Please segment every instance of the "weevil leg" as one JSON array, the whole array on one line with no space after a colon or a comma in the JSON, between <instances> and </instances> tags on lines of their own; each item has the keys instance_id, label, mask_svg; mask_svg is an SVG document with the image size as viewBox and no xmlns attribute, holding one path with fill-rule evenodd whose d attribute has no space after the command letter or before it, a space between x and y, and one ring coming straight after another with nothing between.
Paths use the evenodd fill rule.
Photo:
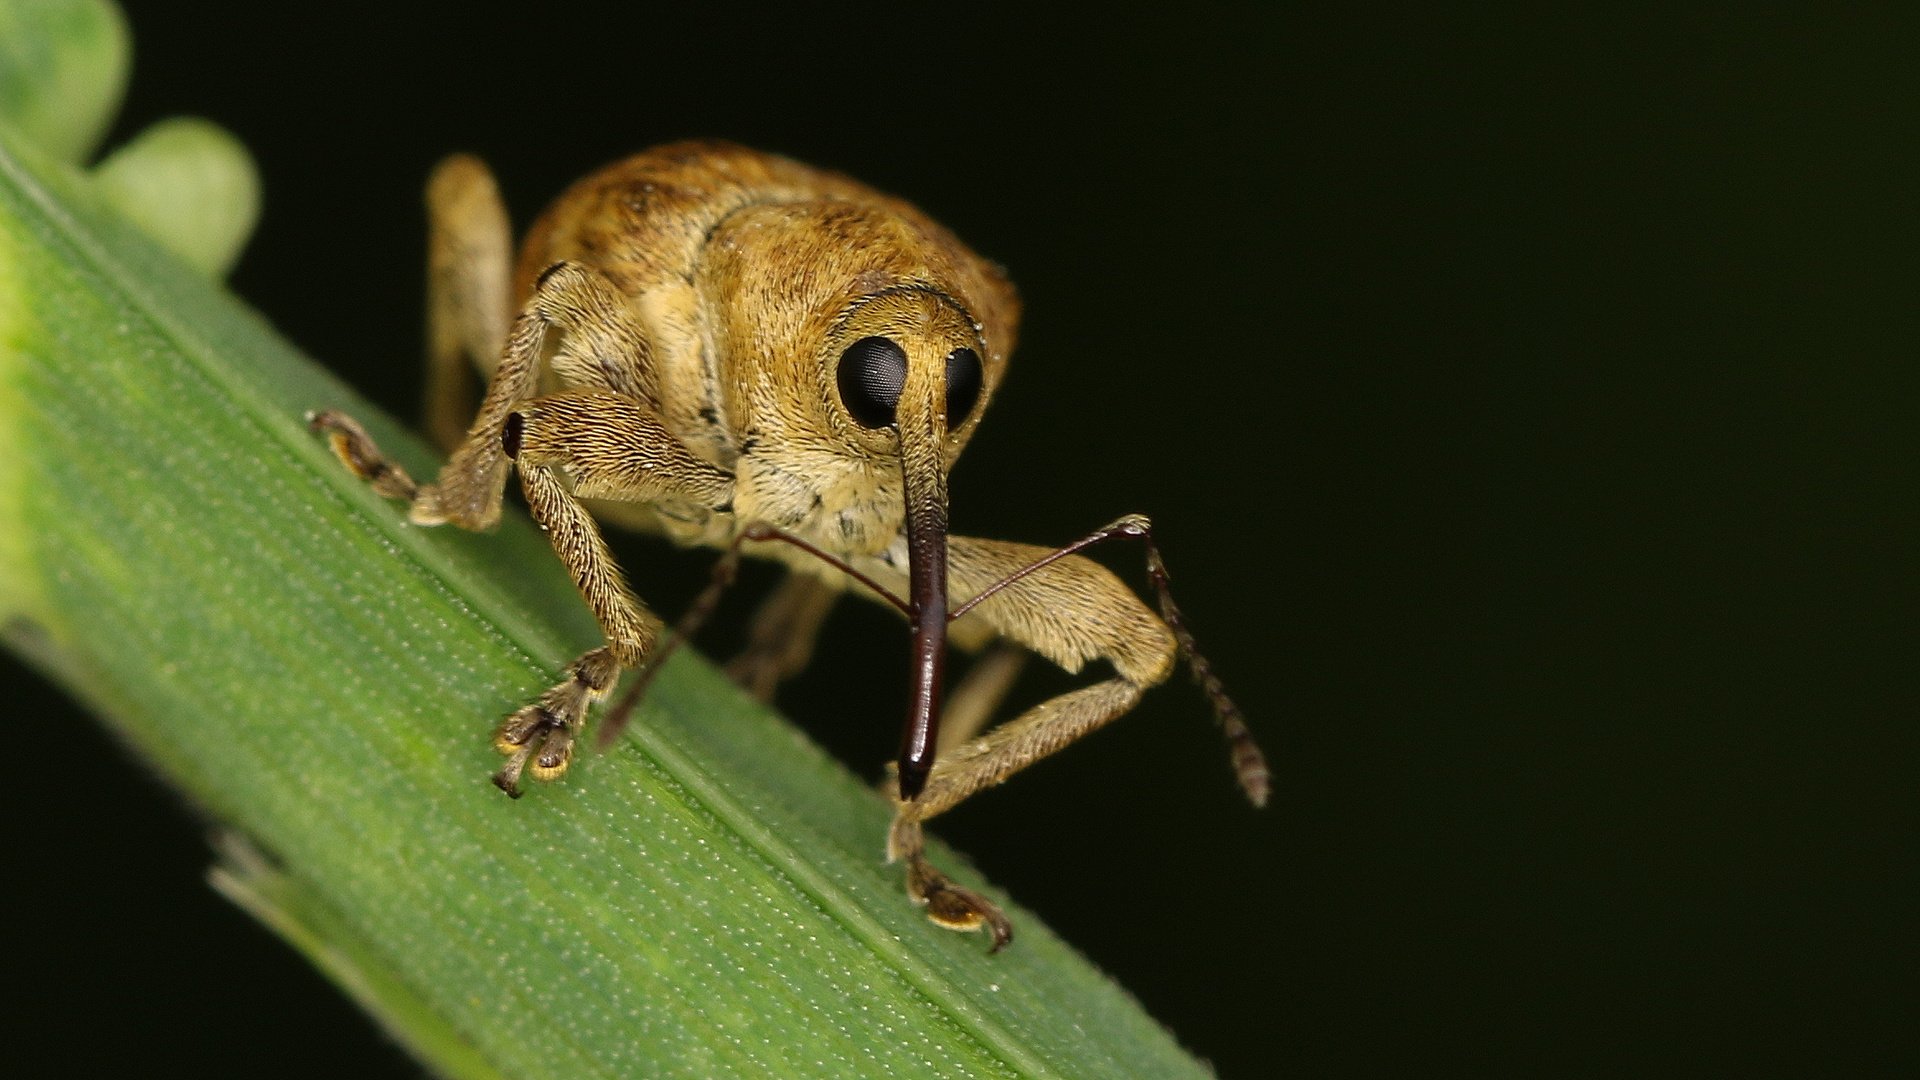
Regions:
<instances>
[{"instance_id":1,"label":"weevil leg","mask_svg":"<svg viewBox=\"0 0 1920 1080\"><path fill-rule=\"evenodd\" d=\"M483 532L498 523L509 463L502 444L507 418L518 404L534 396L539 377L540 360L550 324L537 295L515 321L503 357L480 410L464 440L441 469L435 484L416 485L400 465L385 456L356 420L333 409L309 414L310 427L326 435L333 450L354 474L369 481L381 494L407 500L409 520L422 525L454 524Z\"/></svg>"},{"instance_id":2,"label":"weevil leg","mask_svg":"<svg viewBox=\"0 0 1920 1080\"><path fill-rule=\"evenodd\" d=\"M928 918L943 928L965 932L986 929L992 938L990 952L997 952L1013 939L1012 923L998 906L978 893L955 884L927 860L924 853L924 832L919 820L898 814L888 834L888 862L904 861L907 865L907 891L912 902L927 907Z\"/></svg>"},{"instance_id":3,"label":"weevil leg","mask_svg":"<svg viewBox=\"0 0 1920 1080\"><path fill-rule=\"evenodd\" d=\"M452 452L462 441L476 410L475 373L490 378L498 365L512 316L510 305L512 243L508 218L494 179L484 163L470 154L454 154L441 161L431 173L425 192L428 215L427 349L423 419L426 432L443 452Z\"/></svg>"},{"instance_id":4,"label":"weevil leg","mask_svg":"<svg viewBox=\"0 0 1920 1080\"><path fill-rule=\"evenodd\" d=\"M482 531L498 523L507 471L517 463L530 507L600 623L608 642L570 664L564 680L502 724L495 741L510 759L495 781L511 793L524 769L545 780L564 772L588 707L611 689L621 670L639 663L656 638L656 622L632 595L579 497L677 503L691 513L719 511L731 505L733 476L695 457L657 420L645 363L648 348L644 336L605 280L583 266L562 262L546 269L508 335L502 359L467 435L432 485L419 485L384 455L353 418L329 410L309 418L348 467L384 494L409 500L409 518L419 525L450 523ZM552 363L567 368L574 385L605 386L534 398L550 330L562 332Z\"/></svg>"},{"instance_id":5,"label":"weevil leg","mask_svg":"<svg viewBox=\"0 0 1920 1080\"><path fill-rule=\"evenodd\" d=\"M372 482L380 493L409 500L409 519L420 525L451 523L473 530L488 530L498 523L509 463L502 440L510 413L537 393L544 350L552 329L564 334L555 362L566 356L571 367L613 368L623 359L646 356L645 341L602 277L578 264L562 262L544 271L525 307L514 320L501 357L477 416L432 485L415 485L400 466L386 457L353 419L332 409L309 415L311 427L326 434L336 454L357 475Z\"/></svg>"},{"instance_id":6,"label":"weevil leg","mask_svg":"<svg viewBox=\"0 0 1920 1080\"><path fill-rule=\"evenodd\" d=\"M361 424L349 416L336 410L323 410L307 414L307 421L312 430L325 436L331 449L354 475L367 482L379 495L414 502L420 488L403 466L385 456Z\"/></svg>"},{"instance_id":7,"label":"weevil leg","mask_svg":"<svg viewBox=\"0 0 1920 1080\"><path fill-rule=\"evenodd\" d=\"M535 779L552 780L563 774L571 763L574 747L590 706L611 691L623 668L638 662L652 644L656 632L642 609L628 596L633 606L620 614L640 630L616 642L585 653L568 666L566 677L535 701L510 715L496 731L495 746L510 759L493 777L494 783L513 798L520 797L519 780L529 766Z\"/></svg>"},{"instance_id":8,"label":"weevil leg","mask_svg":"<svg viewBox=\"0 0 1920 1080\"><path fill-rule=\"evenodd\" d=\"M568 666L565 677L536 701L511 714L496 732L495 745L510 761L493 779L500 788L517 798L519 773L529 765L536 780L556 779L570 764L574 745L591 705L609 693L623 669L640 664L657 639L657 624L626 585L590 516L566 490L553 468L534 466L522 470L523 490L534 518L540 523L600 623L608 643L581 656Z\"/></svg>"},{"instance_id":9,"label":"weevil leg","mask_svg":"<svg viewBox=\"0 0 1920 1080\"><path fill-rule=\"evenodd\" d=\"M751 621L746 648L725 667L728 675L762 702L770 702L780 682L803 671L811 659L821 627L842 591L812 575L791 570L755 613Z\"/></svg>"},{"instance_id":10,"label":"weevil leg","mask_svg":"<svg viewBox=\"0 0 1920 1080\"><path fill-rule=\"evenodd\" d=\"M650 503L673 499L710 511L731 503L734 477L691 454L641 403L606 390L581 390L532 399L509 413L503 428L503 451L518 467L528 505L599 622L608 644L583 655L568 668L567 677L536 701L507 718L496 735L496 746L510 757L495 782L512 795L522 768L530 768L535 779L553 779L565 771L590 706L611 691L622 670L640 665L654 648L660 625L632 593L580 498L606 498Z\"/></svg>"},{"instance_id":11,"label":"weevil leg","mask_svg":"<svg viewBox=\"0 0 1920 1080\"><path fill-rule=\"evenodd\" d=\"M1011 938L1011 924L999 907L976 892L958 886L924 859L921 824L980 790L993 785L1129 711L1147 687L1118 677L1057 696L938 758L921 794L908 802L895 797L895 815L888 842L888 861L907 861L907 887L910 898L927 905L929 918L942 927L963 931L990 929L995 952Z\"/></svg>"},{"instance_id":12,"label":"weevil leg","mask_svg":"<svg viewBox=\"0 0 1920 1080\"><path fill-rule=\"evenodd\" d=\"M961 802L976 791L995 784L1132 709L1146 687L1116 678L1058 696L938 758L921 795L907 802L895 798L896 813L888 837L888 861L906 861L909 898L927 906L929 918L942 927L958 931L989 930L994 941L989 952L996 952L1012 938L1011 922L997 905L978 893L955 884L925 858L921 823Z\"/></svg>"},{"instance_id":13,"label":"weevil leg","mask_svg":"<svg viewBox=\"0 0 1920 1080\"><path fill-rule=\"evenodd\" d=\"M1149 686L1115 678L1061 694L1030 709L938 759L921 795L913 800L899 803L898 815L924 821L946 811L982 789L994 786L1035 762L1059 750L1131 710Z\"/></svg>"},{"instance_id":14,"label":"weevil leg","mask_svg":"<svg viewBox=\"0 0 1920 1080\"><path fill-rule=\"evenodd\" d=\"M1227 741L1237 780L1255 807L1265 805L1270 783L1265 761L1240 711L1202 653L1172 595L1169 574L1152 535L1151 523L1143 515L1128 515L1066 547L1046 553L983 585L981 579L1021 557L1043 550L1027 546L954 537L952 558L959 590L971 598L953 608L953 618L978 617L1072 671L1089 658L1110 659L1123 680L1147 686L1165 679L1165 669L1151 675L1143 662L1151 655L1171 663L1164 646L1169 635L1178 654L1186 659L1193 678L1207 696ZM1134 596L1110 574L1075 553L1115 537L1139 539L1145 547L1148 573L1158 601L1157 633L1147 634L1141 617L1152 618ZM1072 621L1092 616L1095 608L1105 611L1106 627L1095 632L1091 621L1076 628Z\"/></svg>"},{"instance_id":15,"label":"weevil leg","mask_svg":"<svg viewBox=\"0 0 1920 1080\"><path fill-rule=\"evenodd\" d=\"M955 605L952 614L984 621L1008 641L1038 653L1072 673L1096 658L1112 664L1113 678L1057 696L963 744L941 750L921 793L910 801L895 797L896 813L887 848L890 859L907 861L909 894L927 903L934 922L955 929L992 928L997 946L1003 942L1005 916L987 899L957 886L925 862L920 824L1127 713L1148 688L1168 678L1178 654L1185 653L1225 727L1241 782L1256 805L1265 801L1266 768L1241 719L1188 634L1167 588L1165 568L1152 544L1146 519L1130 515L1068 548L1054 549L952 536L948 546L951 595L973 598ZM1141 537L1149 544L1149 571L1162 604L1159 618L1107 569L1074 553L1093 543L1118 536Z\"/></svg>"}]
</instances>

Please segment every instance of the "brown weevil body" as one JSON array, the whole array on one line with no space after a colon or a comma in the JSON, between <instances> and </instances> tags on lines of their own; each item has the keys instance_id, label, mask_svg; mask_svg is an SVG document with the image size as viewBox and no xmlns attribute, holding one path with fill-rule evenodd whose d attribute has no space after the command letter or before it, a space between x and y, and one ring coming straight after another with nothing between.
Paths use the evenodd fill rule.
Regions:
<instances>
[{"instance_id":1,"label":"brown weevil body","mask_svg":"<svg viewBox=\"0 0 1920 1080\"><path fill-rule=\"evenodd\" d=\"M850 588L900 608L913 627L913 694L900 758L887 789L897 808L887 855L907 863L907 890L942 927L991 930L996 950L1011 937L1009 922L992 902L955 884L926 861L920 823L1124 713L1185 654L1225 729L1240 780L1255 805L1265 802L1268 775L1245 725L1182 626L1145 518L1130 515L1062 550L947 535L947 474L1002 380L1014 344L1020 304L1006 276L912 206L835 174L725 143L674 143L618 162L576 183L532 226L515 264L505 214L486 166L466 155L442 162L430 182L428 429L453 454L433 485L419 485L385 457L351 418L331 411L312 417L343 461L385 495L408 500L411 521L486 530L498 521L508 472L518 471L528 504L599 621L607 641L574 661L558 684L502 723L495 740L509 760L495 781L513 795L524 772L548 780L565 772L591 704L609 694L624 670L657 664L667 651L658 622L628 589L590 514L727 552L683 630L705 613L741 553L783 561L790 573L755 616L748 649L728 670L762 698L804 665L832 600ZM1029 650L1075 672L1090 660L1106 660L1114 674L980 733ZM1107 570L1074 552L1116 535L1145 541L1158 616ZM948 639L983 654L942 707L943 667ZM469 364L491 380L470 424ZM636 688L607 721L602 741L616 729Z\"/></svg>"}]
</instances>

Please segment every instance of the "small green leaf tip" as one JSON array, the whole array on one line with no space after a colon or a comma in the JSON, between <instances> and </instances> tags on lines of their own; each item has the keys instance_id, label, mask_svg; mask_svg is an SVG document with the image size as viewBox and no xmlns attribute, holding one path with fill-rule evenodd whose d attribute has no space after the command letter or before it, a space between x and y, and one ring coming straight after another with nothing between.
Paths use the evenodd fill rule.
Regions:
<instances>
[{"instance_id":1,"label":"small green leaf tip","mask_svg":"<svg viewBox=\"0 0 1920 1080\"><path fill-rule=\"evenodd\" d=\"M124 15L111 0L0 0L0 114L32 142L58 158L78 166L92 154L116 113L125 88L130 64L130 36Z\"/></svg>"},{"instance_id":2,"label":"small green leaf tip","mask_svg":"<svg viewBox=\"0 0 1920 1080\"><path fill-rule=\"evenodd\" d=\"M201 118L175 117L156 123L103 161L95 173L99 191L113 206L172 251L210 276L221 277L232 267L259 217L260 185L254 163L241 141L221 127Z\"/></svg>"}]
</instances>

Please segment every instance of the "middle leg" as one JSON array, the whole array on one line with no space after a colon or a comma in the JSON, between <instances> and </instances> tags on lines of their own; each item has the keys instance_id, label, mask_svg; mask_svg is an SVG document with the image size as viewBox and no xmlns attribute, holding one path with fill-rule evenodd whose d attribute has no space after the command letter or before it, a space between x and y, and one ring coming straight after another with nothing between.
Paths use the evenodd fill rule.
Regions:
<instances>
[{"instance_id":1,"label":"middle leg","mask_svg":"<svg viewBox=\"0 0 1920 1080\"><path fill-rule=\"evenodd\" d=\"M804 671L812 655L819 632L841 591L814 576L791 570L755 613L751 623L747 647L725 667L728 675L762 702L770 702L780 681Z\"/></svg>"}]
</instances>

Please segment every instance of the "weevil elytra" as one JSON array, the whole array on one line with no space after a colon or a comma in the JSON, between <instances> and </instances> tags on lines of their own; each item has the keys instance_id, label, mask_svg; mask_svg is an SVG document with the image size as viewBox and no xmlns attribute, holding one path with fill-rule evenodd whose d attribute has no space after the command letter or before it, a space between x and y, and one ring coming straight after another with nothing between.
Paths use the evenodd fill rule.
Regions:
<instances>
[{"instance_id":1,"label":"weevil elytra","mask_svg":"<svg viewBox=\"0 0 1920 1080\"><path fill-rule=\"evenodd\" d=\"M506 215L487 167L465 154L446 159L430 179L428 430L452 455L433 485L418 485L349 417L330 411L311 417L343 462L383 494L408 501L411 521L486 530L498 521L508 472L518 471L527 503L603 628L606 643L574 660L556 686L503 721L495 741L508 760L495 783L516 796L523 773L550 780L565 772L592 704L608 695L624 670L655 665L710 607L741 553L784 562L789 575L755 614L748 649L728 670L762 698L804 666L833 599L850 589L901 609L913 632L912 696L900 757L885 786L897 810L885 845L889 860L906 862L908 893L944 928L991 931L996 951L1011 938L1009 921L991 901L954 883L926 861L921 823L1125 713L1185 655L1224 728L1240 783L1256 806L1266 801L1268 772L1246 726L1184 628L1146 518L1129 515L1062 550L947 535L947 474L1004 377L1021 307L1007 276L911 205L838 175L721 142L660 146L581 179L534 223L515 263ZM725 551L712 583L672 639L628 588L601 538L592 515ZM1113 677L1051 699L981 734L1029 650L1074 673L1090 660L1107 661ZM1075 553L1100 540L1125 536L1144 541L1159 616L1105 568ZM982 654L942 708L943 671L948 643ZM469 364L491 380L472 422ZM602 742L617 728L637 688L605 719Z\"/></svg>"}]
</instances>

